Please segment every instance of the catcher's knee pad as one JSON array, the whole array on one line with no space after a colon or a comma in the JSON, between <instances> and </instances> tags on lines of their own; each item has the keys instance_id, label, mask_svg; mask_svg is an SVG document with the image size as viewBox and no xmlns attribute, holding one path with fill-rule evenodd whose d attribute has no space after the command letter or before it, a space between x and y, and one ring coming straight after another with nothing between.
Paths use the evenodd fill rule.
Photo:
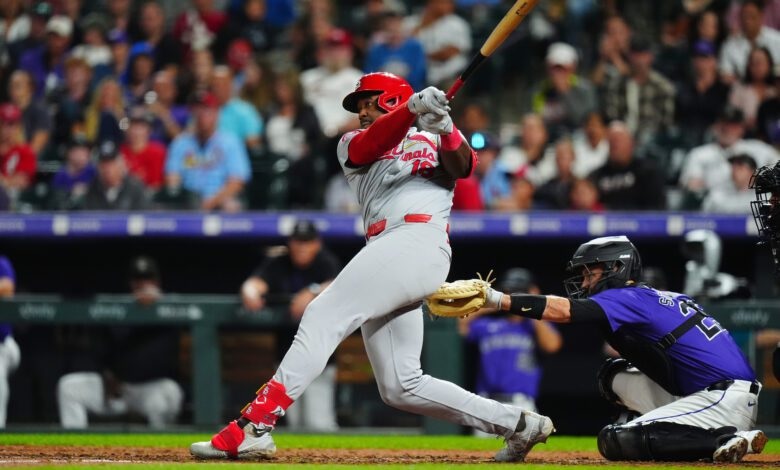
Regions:
<instances>
[{"instance_id":1,"label":"catcher's knee pad","mask_svg":"<svg viewBox=\"0 0 780 470\"><path fill-rule=\"evenodd\" d=\"M640 424L631 426L619 425L608 425L601 430L598 435L597 442L599 451L604 458L608 460L652 460L647 435L643 426Z\"/></svg>"},{"instance_id":2,"label":"catcher's knee pad","mask_svg":"<svg viewBox=\"0 0 780 470\"><path fill-rule=\"evenodd\" d=\"M615 404L621 404L620 399L613 390L612 386L612 382L614 378L618 373L623 372L633 366L624 358L609 358L601 366L597 374L598 389L602 397L608 401Z\"/></svg>"}]
</instances>

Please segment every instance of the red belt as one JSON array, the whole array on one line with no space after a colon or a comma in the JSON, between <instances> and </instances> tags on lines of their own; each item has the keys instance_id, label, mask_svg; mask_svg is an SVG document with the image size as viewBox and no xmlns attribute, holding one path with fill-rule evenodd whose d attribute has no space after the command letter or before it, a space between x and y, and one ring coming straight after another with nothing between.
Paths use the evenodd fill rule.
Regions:
<instances>
[{"instance_id":1,"label":"red belt","mask_svg":"<svg viewBox=\"0 0 780 470\"><path fill-rule=\"evenodd\" d=\"M387 219L382 219L368 226L366 233L366 239L367 239L380 234L386 229L387 223ZM427 223L432 219L432 215L428 214L406 214L403 219L405 223Z\"/></svg>"}]
</instances>

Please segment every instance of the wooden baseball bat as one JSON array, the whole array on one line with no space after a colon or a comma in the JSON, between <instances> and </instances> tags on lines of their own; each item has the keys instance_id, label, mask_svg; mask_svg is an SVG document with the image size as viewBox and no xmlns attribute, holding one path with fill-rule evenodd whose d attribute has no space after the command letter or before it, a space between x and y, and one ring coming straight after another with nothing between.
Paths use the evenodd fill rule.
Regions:
<instances>
[{"instance_id":1,"label":"wooden baseball bat","mask_svg":"<svg viewBox=\"0 0 780 470\"><path fill-rule=\"evenodd\" d=\"M481 65L484 60L492 55L496 50L525 18L531 10L535 7L539 0L517 0L511 8L500 21L494 29L481 47L479 51L472 59L468 67L464 70L446 93L447 99L452 99L472 73Z\"/></svg>"}]
</instances>

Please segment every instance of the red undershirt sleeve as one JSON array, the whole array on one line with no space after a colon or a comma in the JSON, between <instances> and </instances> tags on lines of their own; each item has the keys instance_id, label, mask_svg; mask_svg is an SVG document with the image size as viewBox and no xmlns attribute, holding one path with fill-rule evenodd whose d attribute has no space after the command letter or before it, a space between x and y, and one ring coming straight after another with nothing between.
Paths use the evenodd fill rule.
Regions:
<instances>
[{"instance_id":1,"label":"red undershirt sleeve","mask_svg":"<svg viewBox=\"0 0 780 470\"><path fill-rule=\"evenodd\" d=\"M356 167L370 164L399 144L406 135L417 116L413 113L403 104L391 112L381 116L364 131L356 135L349 144L348 151L348 162Z\"/></svg>"}]
</instances>

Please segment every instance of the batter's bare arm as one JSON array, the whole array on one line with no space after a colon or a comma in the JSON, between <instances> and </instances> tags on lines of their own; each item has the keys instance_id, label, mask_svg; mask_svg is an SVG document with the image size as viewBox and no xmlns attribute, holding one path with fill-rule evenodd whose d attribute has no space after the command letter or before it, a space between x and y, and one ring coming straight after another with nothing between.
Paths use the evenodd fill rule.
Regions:
<instances>
[{"instance_id":1,"label":"batter's bare arm","mask_svg":"<svg viewBox=\"0 0 780 470\"><path fill-rule=\"evenodd\" d=\"M441 156L441 160L445 169L452 177L459 178L466 178L472 173L477 161L477 157L475 152L461 136L461 144L454 150L445 150L442 147ZM454 129L454 132L459 133L459 130ZM445 140L443 135L442 140Z\"/></svg>"}]
</instances>

